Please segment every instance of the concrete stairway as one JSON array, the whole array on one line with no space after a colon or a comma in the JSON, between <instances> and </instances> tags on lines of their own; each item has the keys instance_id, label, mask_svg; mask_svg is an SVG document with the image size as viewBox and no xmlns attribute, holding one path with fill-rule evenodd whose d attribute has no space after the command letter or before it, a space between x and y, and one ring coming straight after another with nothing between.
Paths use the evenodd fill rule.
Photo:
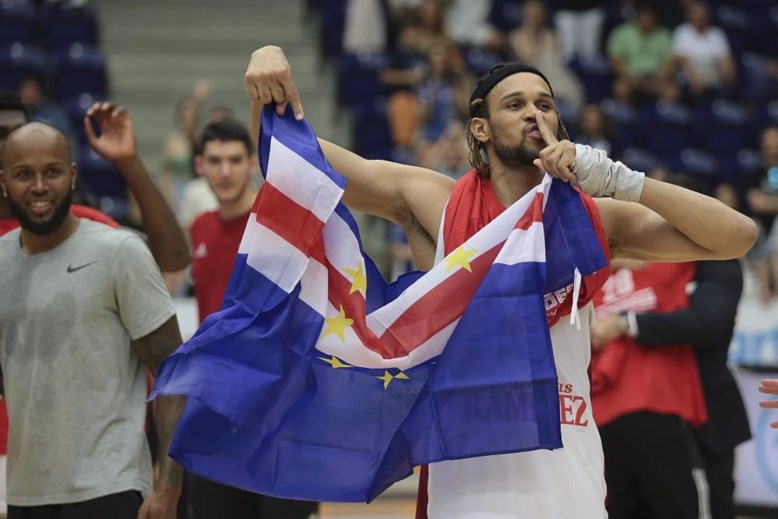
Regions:
<instances>
[{"instance_id":1,"label":"concrete stairway","mask_svg":"<svg viewBox=\"0 0 778 519\"><path fill-rule=\"evenodd\" d=\"M102 33L101 47L108 57L112 98L128 107L135 122L140 151L150 170L156 174L161 163L163 137L174 129L174 110L177 102L187 96L197 79L208 79L211 84L211 94L204 109L215 105L231 107L239 119L247 123L248 100L243 88L243 75L251 52L257 47L271 43L282 46L289 57L304 104L306 115L320 136L344 144L344 123L334 124L334 83L328 68L320 66L315 39L316 28L314 22L305 20L304 0L265 1L260 0L96 0L95 4L100 18Z\"/></svg>"}]
</instances>

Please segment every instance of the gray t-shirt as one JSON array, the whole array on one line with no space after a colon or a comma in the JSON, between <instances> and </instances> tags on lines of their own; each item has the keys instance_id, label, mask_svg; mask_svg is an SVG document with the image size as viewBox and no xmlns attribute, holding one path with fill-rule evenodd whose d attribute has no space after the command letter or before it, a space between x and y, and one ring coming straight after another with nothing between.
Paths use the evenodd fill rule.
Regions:
<instances>
[{"instance_id":1,"label":"gray t-shirt","mask_svg":"<svg viewBox=\"0 0 778 519\"><path fill-rule=\"evenodd\" d=\"M136 235L83 219L74 235L54 249L30 256L21 250L19 229L0 238L0 353L10 423L7 466L8 504L19 506L73 503L128 490L137 490L146 496L151 490L151 459L144 432L147 388L146 371L130 342L154 332L175 313L174 306L148 248Z\"/></svg>"}]
</instances>

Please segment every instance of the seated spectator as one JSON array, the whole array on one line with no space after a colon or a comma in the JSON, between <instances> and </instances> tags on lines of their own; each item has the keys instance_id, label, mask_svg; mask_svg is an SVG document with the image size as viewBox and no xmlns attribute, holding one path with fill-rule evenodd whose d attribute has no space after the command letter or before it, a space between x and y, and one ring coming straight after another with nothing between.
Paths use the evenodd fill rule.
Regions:
<instances>
[{"instance_id":1,"label":"seated spectator","mask_svg":"<svg viewBox=\"0 0 778 519\"><path fill-rule=\"evenodd\" d=\"M567 68L562 58L556 32L546 24L546 10L541 0L526 0L523 5L522 24L508 35L508 41L511 54L519 61L536 67L541 70L555 87L554 93L558 100L568 104L577 111L583 103L584 97L582 87L577 77Z\"/></svg>"},{"instance_id":2,"label":"seated spectator","mask_svg":"<svg viewBox=\"0 0 778 519\"><path fill-rule=\"evenodd\" d=\"M429 49L435 45L449 45L453 42L446 34L443 28L441 5L435 0L421 0L418 6L413 9L407 6L405 22L398 32L396 44L389 56L389 65L384 69L379 71L378 80L390 90L387 111L390 129L395 150L402 156L408 155L408 148L419 130L419 102L415 92L416 87L426 77L428 69L427 64Z\"/></svg>"},{"instance_id":3,"label":"seated spectator","mask_svg":"<svg viewBox=\"0 0 778 519\"><path fill-rule=\"evenodd\" d=\"M602 28L605 17L604 9L600 0L556 0L557 9L554 17L560 44L560 53L563 61L568 62L576 55L581 57L592 58L600 54Z\"/></svg>"},{"instance_id":4,"label":"seated spectator","mask_svg":"<svg viewBox=\"0 0 778 519\"><path fill-rule=\"evenodd\" d=\"M607 41L607 53L616 76L614 87L614 96L628 97L632 102L655 98L662 84L670 80L673 69L673 59L671 38L668 30L658 24L655 10L650 4L642 3L637 6L634 21L627 21L614 28Z\"/></svg>"},{"instance_id":5,"label":"seated spectator","mask_svg":"<svg viewBox=\"0 0 778 519\"><path fill-rule=\"evenodd\" d=\"M385 52L387 45L387 14L380 0L348 0L346 9L343 36L343 49L345 53Z\"/></svg>"},{"instance_id":6,"label":"seated spectator","mask_svg":"<svg viewBox=\"0 0 778 519\"><path fill-rule=\"evenodd\" d=\"M682 79L691 97L696 98L721 95L734 86L736 79L736 69L725 33L720 28L709 25L709 10L702 2L692 2L687 9L687 22L680 25L673 31L673 49L677 57Z\"/></svg>"},{"instance_id":7,"label":"seated spectator","mask_svg":"<svg viewBox=\"0 0 778 519\"><path fill-rule=\"evenodd\" d=\"M402 29L408 39L408 44L412 51L421 56L426 55L430 48L434 45L443 42L449 43L451 39L444 27L442 5L436 0L422 0L415 11L415 15L409 24Z\"/></svg>"},{"instance_id":8,"label":"seated spectator","mask_svg":"<svg viewBox=\"0 0 778 519\"><path fill-rule=\"evenodd\" d=\"M444 132L436 142L421 153L418 161L420 166L435 170L456 179L460 177L471 168L468 158L468 150L465 127L463 122L459 120L452 120L448 124Z\"/></svg>"},{"instance_id":9,"label":"seated spectator","mask_svg":"<svg viewBox=\"0 0 778 519\"><path fill-rule=\"evenodd\" d=\"M175 110L175 119L176 129L166 136L163 145L163 155L161 184L170 204L178 210L180 208L186 183L194 178L193 159L197 133L200 120L200 114L201 108L208 96L210 89L209 83L204 80L199 80L195 84L190 95L178 103Z\"/></svg>"},{"instance_id":10,"label":"seated spectator","mask_svg":"<svg viewBox=\"0 0 778 519\"><path fill-rule=\"evenodd\" d=\"M578 120L575 136L575 142L589 145L595 148L601 149L610 155L611 151L610 133L605 116L598 104L587 104L581 109Z\"/></svg>"},{"instance_id":11,"label":"seated spectator","mask_svg":"<svg viewBox=\"0 0 778 519\"><path fill-rule=\"evenodd\" d=\"M458 0L446 0L446 6L444 18L444 25L446 33L458 44L466 46L476 46L495 53L501 53L504 39L502 32L488 22L492 2L488 1Z\"/></svg>"},{"instance_id":12,"label":"seated spectator","mask_svg":"<svg viewBox=\"0 0 778 519\"><path fill-rule=\"evenodd\" d=\"M776 280L778 280L778 227L774 224L778 209L778 126L770 126L763 131L761 137L762 167L752 175L749 188L747 192L747 200L754 217L761 225L767 238L762 255L769 262L770 268L760 271L757 267L757 272L765 300L774 297L778 291Z\"/></svg>"},{"instance_id":13,"label":"seated spectator","mask_svg":"<svg viewBox=\"0 0 778 519\"><path fill-rule=\"evenodd\" d=\"M40 79L34 76L30 76L20 82L18 89L18 93L22 103L28 112L30 121L35 121L44 122L58 129L63 132L70 142L73 136L73 131L68 118L64 111L55 103L49 100L45 97Z\"/></svg>"},{"instance_id":14,"label":"seated spectator","mask_svg":"<svg viewBox=\"0 0 778 519\"><path fill-rule=\"evenodd\" d=\"M417 86L415 91L419 100L420 112L420 139L428 143L436 141L443 133L449 123L453 120L466 118L468 114L469 93L472 87L472 79L466 70L456 47L450 44L441 43L430 48L427 54L427 75Z\"/></svg>"}]
</instances>

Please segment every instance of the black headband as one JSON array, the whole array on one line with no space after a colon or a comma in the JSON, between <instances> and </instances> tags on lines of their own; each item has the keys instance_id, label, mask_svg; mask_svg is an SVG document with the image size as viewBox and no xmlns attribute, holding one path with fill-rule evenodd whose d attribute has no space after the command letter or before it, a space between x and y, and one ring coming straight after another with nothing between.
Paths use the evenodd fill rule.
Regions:
<instances>
[{"instance_id":1,"label":"black headband","mask_svg":"<svg viewBox=\"0 0 778 519\"><path fill-rule=\"evenodd\" d=\"M478 81L476 87L470 98L470 105L469 109L471 117L475 117L479 104L474 104L474 100L485 99L488 94L494 87L498 83L507 77L517 73L526 72L536 74L544 80L550 89L553 98L553 90L547 78L536 68L530 65L518 63L502 63L494 66L484 75Z\"/></svg>"}]
</instances>

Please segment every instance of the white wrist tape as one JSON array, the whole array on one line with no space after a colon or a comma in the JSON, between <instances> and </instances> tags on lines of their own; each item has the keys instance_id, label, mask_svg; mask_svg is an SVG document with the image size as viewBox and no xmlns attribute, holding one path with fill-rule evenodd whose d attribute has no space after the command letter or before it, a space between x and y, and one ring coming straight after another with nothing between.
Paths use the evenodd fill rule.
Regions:
<instances>
[{"instance_id":1,"label":"white wrist tape","mask_svg":"<svg viewBox=\"0 0 778 519\"><path fill-rule=\"evenodd\" d=\"M644 185L645 173L631 170L621 162L611 160L604 151L580 144L575 144L576 154L574 172L577 177L579 187L587 194L594 197L610 197L622 201L635 202L639 200Z\"/></svg>"}]
</instances>

